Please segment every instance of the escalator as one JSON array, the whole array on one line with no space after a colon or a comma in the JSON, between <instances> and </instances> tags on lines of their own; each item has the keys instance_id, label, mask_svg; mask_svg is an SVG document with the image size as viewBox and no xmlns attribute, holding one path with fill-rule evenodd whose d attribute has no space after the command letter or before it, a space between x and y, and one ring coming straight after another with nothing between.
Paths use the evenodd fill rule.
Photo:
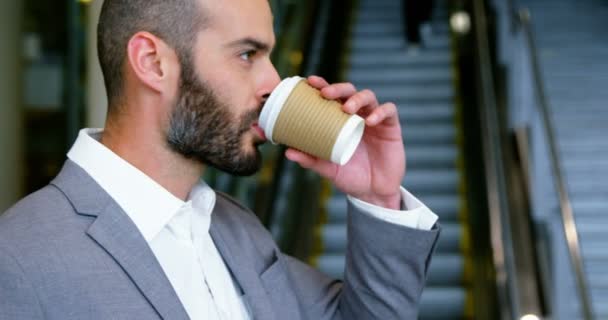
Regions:
<instances>
[{"instance_id":1,"label":"escalator","mask_svg":"<svg viewBox=\"0 0 608 320\"><path fill-rule=\"evenodd\" d=\"M608 39L605 32L608 27L608 2L596 0L520 0L517 4L528 9L531 16L541 79L555 134L555 143L573 213L579 240L583 269L581 275L587 283L587 293L581 293L570 279L571 275L557 269L556 279L569 279L562 282L555 281L554 303L556 311L556 319L579 319L581 314L580 296L588 295L589 305L597 319L608 319L608 277L606 271L608 267L608 251L604 248L608 240L608 214L608 144L606 138L608 134L608 110L606 106L608 99L608 91L605 84L608 79L608 65L605 60L608 55Z\"/></svg>"},{"instance_id":2,"label":"escalator","mask_svg":"<svg viewBox=\"0 0 608 320\"><path fill-rule=\"evenodd\" d=\"M408 161L406 176L402 184L438 214L443 229L421 300L420 319L596 319L608 318L608 310L602 302L608 294L608 286L604 271L608 259L601 247L606 242L605 187L605 124L608 119L603 105L606 97L602 84L608 74L601 57L605 56L607 46L601 41L608 11L606 4L598 0L521 0L536 19L537 53L527 27L516 21L515 0L437 1L431 27L423 30L424 48L417 52L408 51L402 29L401 2L390 0L356 0L350 19L352 1L319 2L319 9L316 24L325 26L313 32L315 40L306 54L307 66L296 72L304 75L319 74L331 82L350 81L359 89L370 88L381 102L392 101L398 106ZM327 182L292 164L279 165L277 194L269 227L283 251L307 261L329 275L338 278L343 277L346 242L346 198ZM557 143L579 233L584 269L578 272L572 242L563 236L569 227L564 212L568 205L551 181L563 169L546 148ZM463 22L470 18L470 30L451 31L448 26L448 10ZM546 113L555 125L556 139L550 138L550 123L538 113ZM579 314L591 304L596 317ZM581 282L573 279L587 278L590 293ZM541 65L542 77L538 76L536 55ZM538 111L546 108L543 96L549 101L550 111ZM572 21L566 27L561 21Z\"/></svg>"},{"instance_id":3,"label":"escalator","mask_svg":"<svg viewBox=\"0 0 608 320\"><path fill-rule=\"evenodd\" d=\"M351 82L359 89L368 88L374 91L381 102L392 101L398 106L406 149L408 169L402 185L418 197L438 215L443 229L435 255L431 264L427 286L423 293L421 304L420 319L466 319L468 287L465 275L467 262L467 228L463 221L464 211L463 183L459 162L462 157L458 141L458 129L453 78L453 66L447 15L447 2L437 1L430 32L423 32L424 47L419 53L408 53L402 30L401 2L392 0L361 0L355 10L354 22L350 32L350 46L345 65L345 81ZM333 189L331 195L325 202L326 218L319 227L321 249L312 260L319 269L332 276L339 278L343 276L346 244L346 196Z\"/></svg>"}]
</instances>

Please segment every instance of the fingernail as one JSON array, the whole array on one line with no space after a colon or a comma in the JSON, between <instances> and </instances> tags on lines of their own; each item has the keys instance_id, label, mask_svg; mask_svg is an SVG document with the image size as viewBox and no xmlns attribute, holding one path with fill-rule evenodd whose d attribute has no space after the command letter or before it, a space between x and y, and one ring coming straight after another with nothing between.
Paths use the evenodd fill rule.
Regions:
<instances>
[{"instance_id":1,"label":"fingernail","mask_svg":"<svg viewBox=\"0 0 608 320\"><path fill-rule=\"evenodd\" d=\"M368 122L373 123L374 123L378 120L378 116L376 115L372 115L368 117Z\"/></svg>"}]
</instances>

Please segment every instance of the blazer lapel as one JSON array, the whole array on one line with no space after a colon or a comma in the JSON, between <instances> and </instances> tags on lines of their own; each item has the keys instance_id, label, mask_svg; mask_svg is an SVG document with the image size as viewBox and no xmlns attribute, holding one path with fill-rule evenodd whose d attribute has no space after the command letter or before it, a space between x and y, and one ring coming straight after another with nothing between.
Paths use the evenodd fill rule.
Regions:
<instances>
[{"instance_id":1,"label":"blazer lapel","mask_svg":"<svg viewBox=\"0 0 608 320\"><path fill-rule=\"evenodd\" d=\"M210 234L229 269L243 291L252 315L252 319L275 319L274 314L267 294L262 284L254 263L259 258L252 255L257 251L253 248L248 248L251 242L246 232L234 224L239 222L229 220L230 213L226 211L225 205L218 197L212 218L212 222L210 228Z\"/></svg>"},{"instance_id":2,"label":"blazer lapel","mask_svg":"<svg viewBox=\"0 0 608 320\"><path fill-rule=\"evenodd\" d=\"M116 260L163 319L188 319L188 316L172 286L145 240L132 222L116 203L112 202L98 217L86 232Z\"/></svg>"},{"instance_id":3,"label":"blazer lapel","mask_svg":"<svg viewBox=\"0 0 608 320\"><path fill-rule=\"evenodd\" d=\"M110 254L129 276L142 293L163 319L189 319L188 315L146 241L137 228L120 206L83 170L74 163L68 160L61 172L52 183L64 192L79 214L97 217L86 232L93 239Z\"/></svg>"}]
</instances>

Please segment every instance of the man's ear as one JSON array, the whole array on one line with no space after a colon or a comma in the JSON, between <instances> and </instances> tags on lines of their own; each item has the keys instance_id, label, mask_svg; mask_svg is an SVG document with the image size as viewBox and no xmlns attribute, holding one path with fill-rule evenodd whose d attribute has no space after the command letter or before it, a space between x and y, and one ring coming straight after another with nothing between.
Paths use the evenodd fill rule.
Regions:
<instances>
[{"instance_id":1,"label":"man's ear","mask_svg":"<svg viewBox=\"0 0 608 320\"><path fill-rule=\"evenodd\" d=\"M172 80L172 75L176 74L178 66L177 59L175 52L161 39L148 32L138 32L132 36L127 45L127 55L130 68L136 77L144 84L151 89L160 93L167 87L168 82Z\"/></svg>"}]
</instances>

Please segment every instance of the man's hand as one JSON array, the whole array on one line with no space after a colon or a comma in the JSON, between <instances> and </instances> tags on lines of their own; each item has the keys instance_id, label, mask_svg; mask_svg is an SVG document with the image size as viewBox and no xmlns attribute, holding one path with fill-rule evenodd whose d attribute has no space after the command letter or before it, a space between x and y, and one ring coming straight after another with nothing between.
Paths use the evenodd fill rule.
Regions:
<instances>
[{"instance_id":1,"label":"man's hand","mask_svg":"<svg viewBox=\"0 0 608 320\"><path fill-rule=\"evenodd\" d=\"M343 101L343 109L346 113L359 115L365 119L366 128L361 142L350 161L342 166L312 156L291 148L286 151L287 158L298 163L304 168L308 168L331 180L342 192L372 204L398 210L400 206L401 198L400 186L405 172L405 154L397 109L393 103L385 103L380 105L374 93L369 90L357 91L353 84L347 83L341 83L329 85L324 79L316 76L309 76L308 83L321 91L322 96L328 99Z\"/></svg>"}]
</instances>

